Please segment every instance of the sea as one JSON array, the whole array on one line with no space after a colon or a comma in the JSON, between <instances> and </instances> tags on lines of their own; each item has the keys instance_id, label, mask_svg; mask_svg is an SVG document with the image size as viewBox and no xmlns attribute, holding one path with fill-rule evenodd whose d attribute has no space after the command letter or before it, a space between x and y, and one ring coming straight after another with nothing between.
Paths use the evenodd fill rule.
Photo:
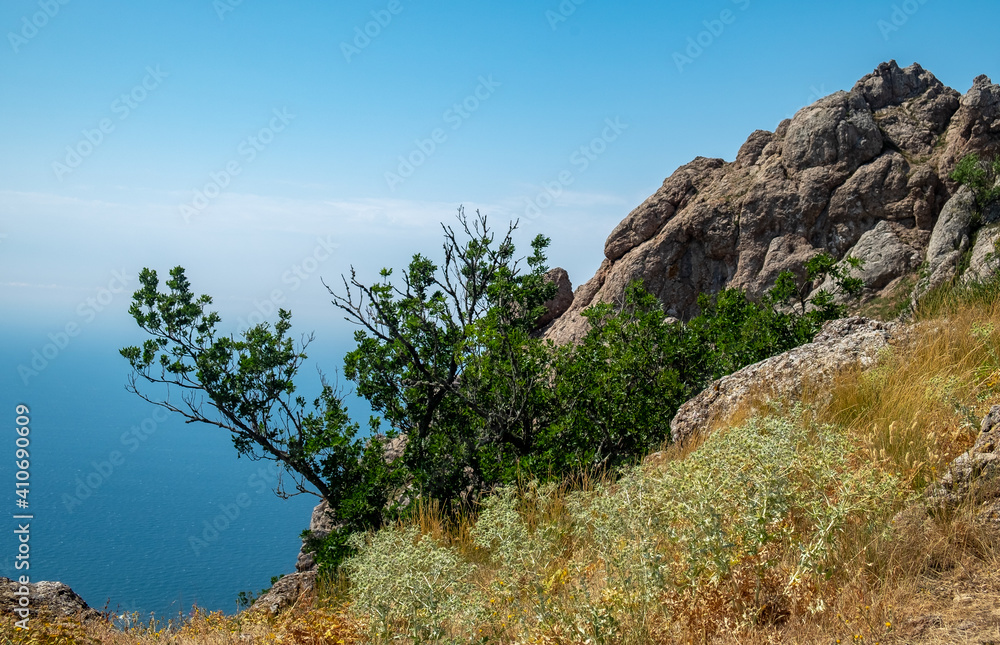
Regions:
<instances>
[{"instance_id":1,"label":"sea","mask_svg":"<svg viewBox=\"0 0 1000 645\"><path fill-rule=\"evenodd\" d=\"M0 419L5 430L0 437L0 514L6 527L0 540L0 575L13 579L27 574L32 582L47 580L65 582L92 607L119 615L133 615L142 620L172 620L189 614L195 608L234 614L240 591L256 593L270 585L273 576L293 572L302 531L308 527L311 510L320 499L310 494L281 499L274 493L281 473L273 462L239 458L228 432L212 426L184 423L183 419L126 391L130 368L117 349L143 340L136 330L85 328L73 338L60 336L61 329L3 326L0 350ZM17 495L17 406L27 406L30 432L27 494ZM339 367L345 348L328 348L302 369L303 378L319 388L316 370L320 362L328 372ZM21 557L18 528L30 524L27 558ZM166 391L152 388L149 394L162 397ZM17 507L24 498L28 508Z\"/></svg>"}]
</instances>

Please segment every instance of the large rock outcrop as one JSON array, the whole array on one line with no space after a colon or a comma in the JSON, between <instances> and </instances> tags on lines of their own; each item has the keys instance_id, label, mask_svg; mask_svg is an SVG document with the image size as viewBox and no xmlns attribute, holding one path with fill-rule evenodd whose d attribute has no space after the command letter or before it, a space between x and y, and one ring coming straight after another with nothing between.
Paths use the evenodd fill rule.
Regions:
<instances>
[{"instance_id":1,"label":"large rock outcrop","mask_svg":"<svg viewBox=\"0 0 1000 645\"><path fill-rule=\"evenodd\" d=\"M605 259L594 277L577 288L569 309L550 323L544 334L558 343L571 342L586 333L586 320L579 314L591 304L620 301L627 284L638 278L663 301L668 315L685 319L697 314L697 294L735 286L755 295L767 289L782 270L802 271L802 262L823 250L841 258L849 252L865 256L867 295L876 295L922 264L942 209L959 187L948 178L957 161L971 151L988 157L1000 152L1000 88L981 75L964 96L949 88L916 63L903 69L891 60L857 82L852 89L827 96L780 123L774 132L759 130L750 135L732 162L700 157L677 169L652 196L630 213L612 232L605 243ZM944 247L962 243L948 238L941 241Z\"/></svg>"},{"instance_id":2,"label":"large rock outcrop","mask_svg":"<svg viewBox=\"0 0 1000 645\"><path fill-rule=\"evenodd\" d=\"M675 443L682 443L699 433L723 423L744 406L773 400L797 400L808 388L815 392L829 391L834 379L842 370L853 367L868 367L874 363L880 350L903 335L905 327L899 323L883 322L856 317L826 322L813 342L751 365L713 382L704 390L681 406L670 424L672 439Z\"/></svg>"}]
</instances>

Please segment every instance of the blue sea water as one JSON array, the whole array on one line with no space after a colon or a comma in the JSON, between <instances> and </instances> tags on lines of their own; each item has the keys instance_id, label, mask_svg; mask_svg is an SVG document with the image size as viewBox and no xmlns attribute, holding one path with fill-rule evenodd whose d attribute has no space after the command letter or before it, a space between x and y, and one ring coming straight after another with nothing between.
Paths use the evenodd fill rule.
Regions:
<instances>
[{"instance_id":1,"label":"blue sea water","mask_svg":"<svg viewBox=\"0 0 1000 645\"><path fill-rule=\"evenodd\" d=\"M267 588L272 576L293 571L303 529L318 498L303 494L284 501L273 493L279 471L273 462L238 458L228 433L217 428L183 421L125 391L129 366L116 350L139 339L93 329L74 339L34 375L18 374L18 366L30 369L34 351L45 348L48 330L4 328L0 350L0 419L6 431L0 435L0 514L6 527L0 540L0 575L11 578L27 574L32 581L57 580L68 584L94 608L167 618L189 612L192 606L233 613L239 591ZM30 489L28 511L15 508L15 405L30 407ZM18 546L14 513L31 513L29 570L15 568Z\"/></svg>"}]
</instances>

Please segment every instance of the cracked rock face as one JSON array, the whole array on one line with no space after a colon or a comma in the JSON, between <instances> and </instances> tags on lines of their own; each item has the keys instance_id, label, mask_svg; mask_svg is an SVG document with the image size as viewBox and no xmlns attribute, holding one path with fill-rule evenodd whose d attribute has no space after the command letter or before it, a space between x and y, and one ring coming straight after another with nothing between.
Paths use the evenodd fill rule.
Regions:
<instances>
[{"instance_id":1,"label":"cracked rock face","mask_svg":"<svg viewBox=\"0 0 1000 645\"><path fill-rule=\"evenodd\" d=\"M995 274L1000 264L1000 223L993 223L979 230L975 244L972 249L969 261L969 266L963 277L966 281L979 280Z\"/></svg>"},{"instance_id":2,"label":"cracked rock face","mask_svg":"<svg viewBox=\"0 0 1000 645\"><path fill-rule=\"evenodd\" d=\"M867 295L872 297L923 262L944 206L959 187L948 178L956 162L971 151L987 157L1000 152L1000 87L981 75L964 96L949 88L916 63L902 69L892 60L858 81L851 90L834 93L800 110L792 119L781 122L774 132L759 130L750 135L733 162L699 157L676 170L653 195L631 212L612 232L605 243L605 259L595 276L578 287L567 310L549 324L544 335L558 343L577 341L588 329L581 311L598 302L620 302L627 284L638 278L663 302L667 315L687 319L697 314L697 294L737 286L756 296L770 287L781 270L801 271L802 262L825 250L839 259L852 250L864 250L871 265L866 269ZM949 230L940 241L940 248L961 246L962 231Z\"/></svg>"},{"instance_id":3,"label":"cracked rock face","mask_svg":"<svg viewBox=\"0 0 1000 645\"><path fill-rule=\"evenodd\" d=\"M957 271L961 257L968 250L970 243L970 230L974 215L974 201L972 193L968 188L962 187L945 205L938 217L926 249L927 277L916 290L915 297L951 279Z\"/></svg>"},{"instance_id":4,"label":"cracked rock face","mask_svg":"<svg viewBox=\"0 0 1000 645\"><path fill-rule=\"evenodd\" d=\"M542 304L547 310L536 323L537 328L541 328L557 318L570 308L573 301L573 290L568 274L565 269L557 267L548 271L544 276L547 281L555 283L557 290L553 298Z\"/></svg>"},{"instance_id":5,"label":"cracked rock face","mask_svg":"<svg viewBox=\"0 0 1000 645\"><path fill-rule=\"evenodd\" d=\"M931 508L954 508L964 503L975 504L978 520L1000 531L1000 405L994 405L981 422L980 432L973 447L955 459L944 476L929 492L927 505Z\"/></svg>"},{"instance_id":6,"label":"cracked rock face","mask_svg":"<svg viewBox=\"0 0 1000 645\"><path fill-rule=\"evenodd\" d=\"M808 387L814 391L829 390L834 378L844 369L856 366L867 367L874 364L880 350L905 333L905 327L898 323L887 323L859 317L852 317L827 322L813 342L749 366L713 382L704 390L681 406L670 424L672 438L675 443L682 443L699 433L709 431L717 424L725 421L744 404L764 401L769 398L779 400L797 400Z\"/></svg>"}]
</instances>

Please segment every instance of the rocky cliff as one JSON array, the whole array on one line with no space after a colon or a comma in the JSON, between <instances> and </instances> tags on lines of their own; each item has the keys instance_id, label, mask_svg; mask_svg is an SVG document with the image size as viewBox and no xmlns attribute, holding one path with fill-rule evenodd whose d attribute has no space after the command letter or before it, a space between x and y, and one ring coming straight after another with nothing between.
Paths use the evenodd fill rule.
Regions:
<instances>
[{"instance_id":1,"label":"rocky cliff","mask_svg":"<svg viewBox=\"0 0 1000 645\"><path fill-rule=\"evenodd\" d=\"M767 289L782 270L800 271L804 260L824 250L839 258L851 253L865 260L863 277L869 295L891 291L926 260L937 260L930 272L939 283L959 268L958 256L970 250L973 222L968 201L954 204L950 228L935 236L935 227L958 186L948 178L957 161L971 151L988 157L1000 152L1000 87L981 75L965 95L949 88L916 63L903 69L891 60L857 82L852 89L827 96L780 123L774 132L758 130L750 135L732 162L699 157L676 170L653 195L630 213L612 232L605 243L605 258L596 275L576 289L569 307L545 327L544 335L560 343L578 339L587 329L580 312L594 303L619 301L628 283L638 278L663 301L669 315L687 319L697 313L696 295L735 286L756 295Z\"/></svg>"}]
</instances>

